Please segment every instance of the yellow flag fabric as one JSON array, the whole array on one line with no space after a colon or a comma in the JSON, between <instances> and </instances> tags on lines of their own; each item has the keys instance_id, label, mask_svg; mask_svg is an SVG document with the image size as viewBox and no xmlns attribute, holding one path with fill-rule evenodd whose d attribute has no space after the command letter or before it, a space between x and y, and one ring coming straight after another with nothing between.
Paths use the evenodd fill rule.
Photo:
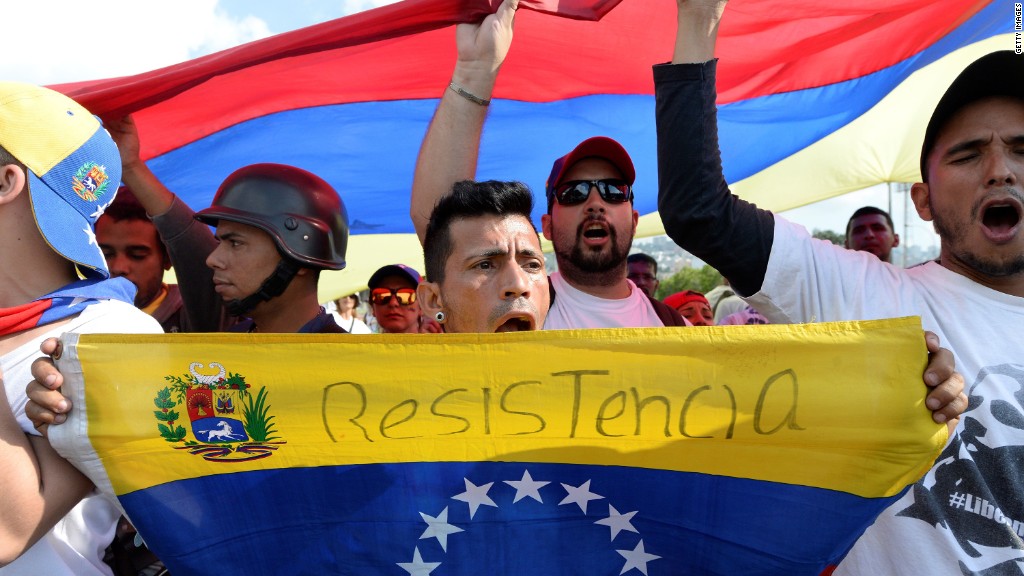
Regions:
<instances>
[{"instance_id":1,"label":"yellow flag fabric","mask_svg":"<svg viewBox=\"0 0 1024 576\"><path fill-rule=\"evenodd\" d=\"M88 384L75 401L89 410L86 430L118 495L179 479L251 470L318 465L418 461L513 460L631 466L706 473L820 487L870 497L891 496L924 473L946 436L928 417L921 378L926 357L918 321L904 319L864 323L645 330L558 331L501 335L401 335L337 336L220 334L148 336L68 335L69 345ZM277 439L261 458L249 459L227 435L218 438L195 424L208 418L237 420L260 393ZM188 456L188 443L234 449L217 460ZM166 411L178 414L172 421L153 416L164 394ZM176 440L160 434L160 424L184 433ZM220 370L225 382L201 383ZM227 375L244 382L244 392L232 387Z\"/></svg>"}]
</instances>

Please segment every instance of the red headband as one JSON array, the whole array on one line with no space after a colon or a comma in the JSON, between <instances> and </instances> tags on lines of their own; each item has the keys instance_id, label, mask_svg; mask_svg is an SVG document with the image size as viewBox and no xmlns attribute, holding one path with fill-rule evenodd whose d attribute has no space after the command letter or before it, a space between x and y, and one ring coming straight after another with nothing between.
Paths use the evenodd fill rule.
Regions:
<instances>
[{"instance_id":1,"label":"red headband","mask_svg":"<svg viewBox=\"0 0 1024 576\"><path fill-rule=\"evenodd\" d=\"M704 295L698 292L690 290L687 291L679 292L666 297L663 301L666 305L678 310L683 306L691 302L701 302L706 305L711 306Z\"/></svg>"}]
</instances>

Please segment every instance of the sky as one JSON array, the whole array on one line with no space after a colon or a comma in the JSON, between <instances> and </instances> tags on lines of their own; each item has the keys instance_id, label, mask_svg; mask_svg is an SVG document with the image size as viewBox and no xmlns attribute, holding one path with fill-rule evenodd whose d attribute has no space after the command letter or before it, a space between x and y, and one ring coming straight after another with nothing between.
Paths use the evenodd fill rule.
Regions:
<instances>
[{"instance_id":1,"label":"sky","mask_svg":"<svg viewBox=\"0 0 1024 576\"><path fill-rule=\"evenodd\" d=\"M0 63L0 78L44 85L129 75L173 64L240 44L391 3L396 0L181 0L173 4L132 0L95 0L86 11L80 1L60 0L41 0L32 2L13 2L5 7L5 20L23 24L8 27L0 38L4 54L30 54L31 58L8 58ZM824 229L843 232L848 215L861 206L872 205L887 209L890 203L887 187L883 185L782 213L786 217L811 229ZM929 246L939 244L930 224L919 219L910 203L906 227L904 223L904 194L898 193L892 197L892 217L904 244ZM103 39L105 30L113 30L108 41Z\"/></svg>"}]
</instances>

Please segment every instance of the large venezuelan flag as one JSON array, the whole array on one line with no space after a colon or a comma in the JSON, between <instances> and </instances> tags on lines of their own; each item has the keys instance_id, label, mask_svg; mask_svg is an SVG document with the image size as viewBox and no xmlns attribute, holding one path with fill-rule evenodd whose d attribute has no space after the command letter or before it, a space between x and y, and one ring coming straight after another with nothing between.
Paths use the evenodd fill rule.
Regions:
<instances>
[{"instance_id":1,"label":"large venezuelan flag","mask_svg":"<svg viewBox=\"0 0 1024 576\"><path fill-rule=\"evenodd\" d=\"M154 336L66 335L60 366L76 408L67 424L51 428L51 442L108 493L116 494L132 521L175 576L194 574L676 575L755 574L815 575L840 559L878 513L928 470L946 438L945 427L931 423L920 378L926 360L918 318L868 322L785 326L463 335L314 336L302 335L178 335Z\"/></svg>"},{"instance_id":2,"label":"large venezuelan flag","mask_svg":"<svg viewBox=\"0 0 1024 576\"><path fill-rule=\"evenodd\" d=\"M135 113L143 138L143 156L161 179L196 209L206 207L223 178L238 167L255 162L289 162L322 175L341 192L353 224L347 272L325 274L320 284L325 297L361 288L381 263L422 261L408 215L409 191L417 149L455 62L453 22L479 20L497 0L408 0L404 2L274 37L135 77L57 86L100 115ZM726 173L738 193L768 209L784 210L882 182L918 180L917 157L927 117L944 88L964 65L985 52L1014 48L1013 0L864 0L852 3L793 0L733 0L727 10L719 41L720 132ZM675 35L675 2L668 0L524 0L517 17L514 45L499 80L483 140L478 178L521 179L540 192L553 161L587 137L603 133L622 141L638 168L636 207L642 215L640 236L663 232L656 210L656 166L651 65L669 60Z\"/></svg>"}]
</instances>

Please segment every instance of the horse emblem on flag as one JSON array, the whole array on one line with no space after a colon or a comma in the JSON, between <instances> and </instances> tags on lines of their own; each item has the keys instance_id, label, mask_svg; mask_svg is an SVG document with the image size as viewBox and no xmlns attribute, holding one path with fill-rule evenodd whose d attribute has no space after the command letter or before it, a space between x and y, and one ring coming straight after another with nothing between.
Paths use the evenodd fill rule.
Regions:
<instances>
[{"instance_id":1,"label":"horse emblem on flag","mask_svg":"<svg viewBox=\"0 0 1024 576\"><path fill-rule=\"evenodd\" d=\"M199 362L191 362L188 374L181 376L169 375L164 378L171 384L158 391L154 399L157 428L162 438L168 442L175 444L174 448L198 455L209 461L224 462L244 462L268 457L283 444L273 423L274 417L270 414L266 387L262 387L254 394L248 390L252 387L241 374L229 373L219 362L210 362L208 367ZM182 408L188 417L188 428L180 422ZM217 370L212 374L206 374L211 370Z\"/></svg>"}]
</instances>

